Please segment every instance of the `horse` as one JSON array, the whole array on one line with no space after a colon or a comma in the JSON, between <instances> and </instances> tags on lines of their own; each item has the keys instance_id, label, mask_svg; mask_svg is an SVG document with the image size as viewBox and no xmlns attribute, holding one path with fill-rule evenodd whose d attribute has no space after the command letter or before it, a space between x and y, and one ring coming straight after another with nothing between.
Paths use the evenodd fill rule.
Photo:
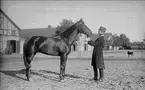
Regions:
<instances>
[{"instance_id":1,"label":"horse","mask_svg":"<svg viewBox=\"0 0 145 90\"><path fill-rule=\"evenodd\" d=\"M65 75L65 71L67 59L69 54L70 54L71 50L71 46L74 42L75 41L78 34L81 33L85 34L88 38L92 33L92 31L87 27L82 19L81 19L67 29L62 32L58 33L60 34L55 35L52 37L36 36L32 36L32 37L25 40L23 47L23 56L24 64L26 69L25 70L25 74L27 78L28 81L30 81L30 75L31 77L30 73L31 63L33 59L33 58L38 52L43 54L55 56L60 56L60 72L59 76L60 80L63 80Z\"/></svg>"}]
</instances>

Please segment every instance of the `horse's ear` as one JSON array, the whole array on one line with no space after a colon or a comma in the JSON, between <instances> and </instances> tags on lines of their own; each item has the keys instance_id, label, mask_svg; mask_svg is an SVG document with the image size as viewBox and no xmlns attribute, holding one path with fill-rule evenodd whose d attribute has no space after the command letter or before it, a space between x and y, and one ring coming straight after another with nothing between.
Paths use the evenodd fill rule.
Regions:
<instances>
[{"instance_id":1,"label":"horse's ear","mask_svg":"<svg viewBox=\"0 0 145 90\"><path fill-rule=\"evenodd\" d=\"M80 21L83 21L82 17L81 19L80 17Z\"/></svg>"},{"instance_id":2,"label":"horse's ear","mask_svg":"<svg viewBox=\"0 0 145 90\"><path fill-rule=\"evenodd\" d=\"M78 24L80 24L84 23L82 18L80 18L80 21L79 19Z\"/></svg>"},{"instance_id":3,"label":"horse's ear","mask_svg":"<svg viewBox=\"0 0 145 90\"><path fill-rule=\"evenodd\" d=\"M77 25L79 25L83 23L84 23L82 17L77 23Z\"/></svg>"}]
</instances>

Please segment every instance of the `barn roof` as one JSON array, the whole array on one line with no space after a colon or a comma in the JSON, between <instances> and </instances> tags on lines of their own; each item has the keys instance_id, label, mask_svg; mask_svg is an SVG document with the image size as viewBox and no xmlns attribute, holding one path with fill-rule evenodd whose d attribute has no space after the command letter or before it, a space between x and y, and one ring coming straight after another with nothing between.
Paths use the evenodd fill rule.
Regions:
<instances>
[{"instance_id":1,"label":"barn roof","mask_svg":"<svg viewBox=\"0 0 145 90\"><path fill-rule=\"evenodd\" d=\"M49 27L47 28L36 28L28 29L24 29L20 32L20 36L21 38L25 38L33 36L43 36L50 37L54 35L55 33L55 28Z\"/></svg>"}]
</instances>

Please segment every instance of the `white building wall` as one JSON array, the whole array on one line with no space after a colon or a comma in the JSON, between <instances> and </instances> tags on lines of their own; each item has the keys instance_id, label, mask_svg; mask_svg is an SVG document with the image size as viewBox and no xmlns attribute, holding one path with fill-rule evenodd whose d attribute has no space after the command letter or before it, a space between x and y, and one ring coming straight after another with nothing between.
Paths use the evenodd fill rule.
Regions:
<instances>
[{"instance_id":1,"label":"white building wall","mask_svg":"<svg viewBox=\"0 0 145 90\"><path fill-rule=\"evenodd\" d=\"M7 46L7 41L3 41L3 45L2 50L4 51Z\"/></svg>"},{"instance_id":2,"label":"white building wall","mask_svg":"<svg viewBox=\"0 0 145 90\"><path fill-rule=\"evenodd\" d=\"M93 50L93 46L89 45L88 46L88 51L92 51Z\"/></svg>"},{"instance_id":3,"label":"white building wall","mask_svg":"<svg viewBox=\"0 0 145 90\"><path fill-rule=\"evenodd\" d=\"M114 46L114 50L119 50L119 46Z\"/></svg>"},{"instance_id":4,"label":"white building wall","mask_svg":"<svg viewBox=\"0 0 145 90\"><path fill-rule=\"evenodd\" d=\"M0 37L0 41L1 41L14 40L19 41L20 39L20 37L10 36L2 36Z\"/></svg>"},{"instance_id":5,"label":"white building wall","mask_svg":"<svg viewBox=\"0 0 145 90\"><path fill-rule=\"evenodd\" d=\"M23 45L25 41L24 37L23 39L22 37L20 40L20 53L23 54Z\"/></svg>"},{"instance_id":6,"label":"white building wall","mask_svg":"<svg viewBox=\"0 0 145 90\"><path fill-rule=\"evenodd\" d=\"M24 41L20 41L20 52L22 55L23 51L23 47Z\"/></svg>"},{"instance_id":7,"label":"white building wall","mask_svg":"<svg viewBox=\"0 0 145 90\"><path fill-rule=\"evenodd\" d=\"M78 45L78 51L85 51L85 43L86 35L82 34L81 33L79 38Z\"/></svg>"},{"instance_id":8,"label":"white building wall","mask_svg":"<svg viewBox=\"0 0 145 90\"><path fill-rule=\"evenodd\" d=\"M84 45L82 44L78 46L78 51L84 51Z\"/></svg>"},{"instance_id":9,"label":"white building wall","mask_svg":"<svg viewBox=\"0 0 145 90\"><path fill-rule=\"evenodd\" d=\"M109 46L109 50L113 50L113 47L111 46Z\"/></svg>"}]
</instances>

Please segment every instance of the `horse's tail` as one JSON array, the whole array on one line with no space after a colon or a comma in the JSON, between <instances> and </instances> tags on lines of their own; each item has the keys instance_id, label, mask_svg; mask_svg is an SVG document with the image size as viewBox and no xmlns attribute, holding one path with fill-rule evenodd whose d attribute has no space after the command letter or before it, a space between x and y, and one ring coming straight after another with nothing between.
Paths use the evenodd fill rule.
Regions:
<instances>
[{"instance_id":1,"label":"horse's tail","mask_svg":"<svg viewBox=\"0 0 145 90\"><path fill-rule=\"evenodd\" d=\"M24 64L26 68L30 68L31 66L28 62L27 57L26 57L24 52L23 51L23 56Z\"/></svg>"},{"instance_id":2,"label":"horse's tail","mask_svg":"<svg viewBox=\"0 0 145 90\"><path fill-rule=\"evenodd\" d=\"M24 64L26 68L30 68L31 66L28 62L28 57L25 55L26 53L25 49L27 44L25 43L29 40L27 39L26 39L23 45L23 56Z\"/></svg>"},{"instance_id":3,"label":"horse's tail","mask_svg":"<svg viewBox=\"0 0 145 90\"><path fill-rule=\"evenodd\" d=\"M35 36L35 38L33 35L33 37L26 39L23 46L23 56L24 64L26 68L30 68L31 67L31 63L30 65L32 59L34 56L36 52L36 50L33 50L35 51L32 50L31 50L32 48L30 44L30 40L34 42L31 42L31 44L34 44L34 47L36 43L39 39L40 38ZM30 52L32 51L33 51L34 52ZM28 45L28 43L29 43L29 44ZM28 54L29 54L29 55L28 56Z\"/></svg>"}]
</instances>

